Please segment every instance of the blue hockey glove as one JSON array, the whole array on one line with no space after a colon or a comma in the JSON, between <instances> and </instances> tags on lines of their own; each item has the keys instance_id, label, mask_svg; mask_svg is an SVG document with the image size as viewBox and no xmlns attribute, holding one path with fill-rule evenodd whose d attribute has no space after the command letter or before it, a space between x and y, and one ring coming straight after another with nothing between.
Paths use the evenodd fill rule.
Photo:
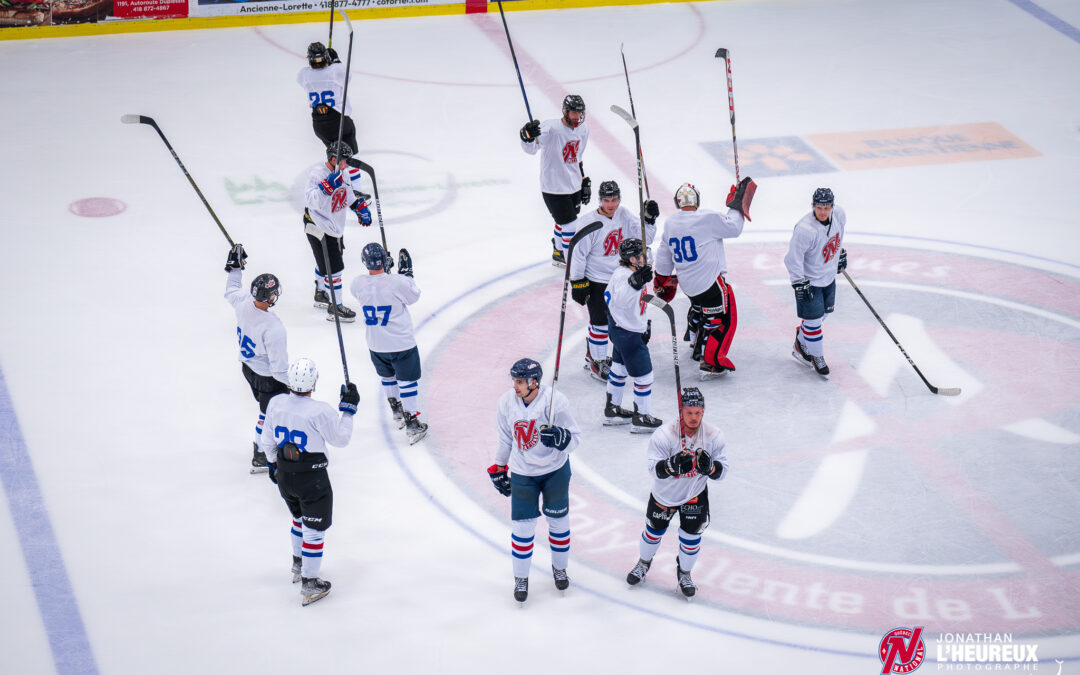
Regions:
<instances>
[{"instance_id":1,"label":"blue hockey glove","mask_svg":"<svg viewBox=\"0 0 1080 675\"><path fill-rule=\"evenodd\" d=\"M267 466L268 468L268 476L272 483L278 484L278 481L276 477L277 463L275 462L268 462Z\"/></svg>"},{"instance_id":2,"label":"blue hockey glove","mask_svg":"<svg viewBox=\"0 0 1080 675\"><path fill-rule=\"evenodd\" d=\"M372 219L370 211L367 205L366 201L358 199L351 204L351 209L355 212L361 225L368 226L372 224Z\"/></svg>"},{"instance_id":3,"label":"blue hockey glove","mask_svg":"<svg viewBox=\"0 0 1080 675\"><path fill-rule=\"evenodd\" d=\"M542 428L539 433L541 443L546 446L554 448L560 451L565 450L569 444L571 439L571 435L570 431L564 428L556 426Z\"/></svg>"},{"instance_id":4,"label":"blue hockey glove","mask_svg":"<svg viewBox=\"0 0 1080 675\"><path fill-rule=\"evenodd\" d=\"M842 272L846 269L847 265L847 261L846 250L842 248L840 254L838 261L837 268L837 272L838 274Z\"/></svg>"},{"instance_id":5,"label":"blue hockey glove","mask_svg":"<svg viewBox=\"0 0 1080 675\"><path fill-rule=\"evenodd\" d=\"M339 407L339 411L355 415L360 398L356 385L353 382L346 385L342 384Z\"/></svg>"}]
</instances>

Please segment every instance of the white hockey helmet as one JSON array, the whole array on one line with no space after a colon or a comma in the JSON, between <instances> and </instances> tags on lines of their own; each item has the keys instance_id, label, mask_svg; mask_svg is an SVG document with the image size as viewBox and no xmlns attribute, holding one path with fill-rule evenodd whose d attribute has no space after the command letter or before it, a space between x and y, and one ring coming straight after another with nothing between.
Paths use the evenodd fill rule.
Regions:
<instances>
[{"instance_id":1,"label":"white hockey helmet","mask_svg":"<svg viewBox=\"0 0 1080 675\"><path fill-rule=\"evenodd\" d=\"M287 373L289 389L294 392L301 393L311 392L315 387L318 377L318 371L314 361L308 358L299 358L292 363L289 368Z\"/></svg>"},{"instance_id":2,"label":"white hockey helmet","mask_svg":"<svg viewBox=\"0 0 1080 675\"><path fill-rule=\"evenodd\" d=\"M699 207L700 199L700 195L697 189L691 183L684 183L677 189L674 199L676 206L680 209L690 207L695 209Z\"/></svg>"}]
</instances>

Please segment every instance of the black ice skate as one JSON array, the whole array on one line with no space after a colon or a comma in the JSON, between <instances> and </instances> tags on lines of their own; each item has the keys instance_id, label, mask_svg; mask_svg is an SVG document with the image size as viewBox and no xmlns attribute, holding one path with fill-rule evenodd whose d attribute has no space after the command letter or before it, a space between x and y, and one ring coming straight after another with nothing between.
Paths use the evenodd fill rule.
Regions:
<instances>
[{"instance_id":1,"label":"black ice skate","mask_svg":"<svg viewBox=\"0 0 1080 675\"><path fill-rule=\"evenodd\" d=\"M611 394L607 392L606 397L606 404L604 412L604 418L603 425L610 426L621 425L630 423L633 417L632 412L614 404L612 401Z\"/></svg>"},{"instance_id":2,"label":"black ice skate","mask_svg":"<svg viewBox=\"0 0 1080 675\"><path fill-rule=\"evenodd\" d=\"M556 588L560 591L564 591L570 586L570 581L565 569L556 569L553 565L552 567L553 577Z\"/></svg>"},{"instance_id":3,"label":"black ice skate","mask_svg":"<svg viewBox=\"0 0 1080 675\"><path fill-rule=\"evenodd\" d=\"M699 371L702 381L719 378L725 375L733 369L722 366L715 366L702 362L699 367Z\"/></svg>"},{"instance_id":4,"label":"black ice skate","mask_svg":"<svg viewBox=\"0 0 1080 675\"><path fill-rule=\"evenodd\" d=\"M644 581L647 573L651 566L651 560L647 561L640 558L631 571L627 575L626 580L629 585L633 586Z\"/></svg>"},{"instance_id":5,"label":"black ice skate","mask_svg":"<svg viewBox=\"0 0 1080 675\"><path fill-rule=\"evenodd\" d=\"M566 268L566 263L564 253L555 243L555 239L551 238L553 248L552 257L552 265L561 268Z\"/></svg>"},{"instance_id":6,"label":"black ice skate","mask_svg":"<svg viewBox=\"0 0 1080 675\"><path fill-rule=\"evenodd\" d=\"M528 578L515 577L514 597L516 601L523 604L527 600L528 594Z\"/></svg>"},{"instance_id":7,"label":"black ice skate","mask_svg":"<svg viewBox=\"0 0 1080 675\"><path fill-rule=\"evenodd\" d=\"M334 321L335 313L336 313L341 323L351 323L355 321L356 313L352 310L342 304L338 304L336 308L332 306L327 306L327 321Z\"/></svg>"},{"instance_id":8,"label":"black ice skate","mask_svg":"<svg viewBox=\"0 0 1080 675\"><path fill-rule=\"evenodd\" d=\"M688 601L695 596L697 588L691 577L690 571L683 570L677 563L677 580L680 592Z\"/></svg>"},{"instance_id":9,"label":"black ice skate","mask_svg":"<svg viewBox=\"0 0 1080 675\"><path fill-rule=\"evenodd\" d=\"M798 362L809 367L813 367L812 357L804 349L798 338L799 332L798 326L796 329L796 336L792 353L793 358Z\"/></svg>"},{"instance_id":10,"label":"black ice skate","mask_svg":"<svg viewBox=\"0 0 1080 675\"><path fill-rule=\"evenodd\" d=\"M322 290L318 281L315 281L315 289L313 305L315 308L322 309L327 309L330 303L330 299L326 291Z\"/></svg>"},{"instance_id":11,"label":"black ice skate","mask_svg":"<svg viewBox=\"0 0 1080 675\"><path fill-rule=\"evenodd\" d=\"M301 581L302 563L302 558L298 556L292 556L292 565L291 569L292 575L292 583L298 583Z\"/></svg>"},{"instance_id":12,"label":"black ice skate","mask_svg":"<svg viewBox=\"0 0 1080 675\"><path fill-rule=\"evenodd\" d=\"M419 413L413 413L403 412L405 423L405 429L410 445L414 444L420 440L426 435L428 428L427 424L419 421Z\"/></svg>"},{"instance_id":13,"label":"black ice skate","mask_svg":"<svg viewBox=\"0 0 1080 675\"><path fill-rule=\"evenodd\" d=\"M816 373L825 379L829 379L830 370L823 356L812 356L812 364Z\"/></svg>"},{"instance_id":14,"label":"black ice skate","mask_svg":"<svg viewBox=\"0 0 1080 675\"><path fill-rule=\"evenodd\" d=\"M253 441L253 456L251 462L251 466L250 473L252 474L269 472L266 455L258 449L258 444Z\"/></svg>"},{"instance_id":15,"label":"black ice skate","mask_svg":"<svg viewBox=\"0 0 1080 675\"><path fill-rule=\"evenodd\" d=\"M600 361L596 360L586 352L586 362L585 367L589 372L591 376L599 381L606 383L610 372L610 364L605 360Z\"/></svg>"},{"instance_id":16,"label":"black ice skate","mask_svg":"<svg viewBox=\"0 0 1080 675\"><path fill-rule=\"evenodd\" d=\"M301 592L302 598L302 606L306 606L315 602L323 598L330 592L331 586L330 582L317 578L308 578L304 577L302 580L302 588Z\"/></svg>"},{"instance_id":17,"label":"black ice skate","mask_svg":"<svg viewBox=\"0 0 1080 675\"><path fill-rule=\"evenodd\" d=\"M637 408L637 404L634 404L634 414L633 412L630 433L651 433L662 425L662 420L654 417L649 414L640 413Z\"/></svg>"},{"instance_id":18,"label":"black ice skate","mask_svg":"<svg viewBox=\"0 0 1080 675\"><path fill-rule=\"evenodd\" d=\"M402 404L398 398L388 398L388 401L393 414L394 421L398 423L398 429L402 428L405 424L405 413Z\"/></svg>"}]
</instances>

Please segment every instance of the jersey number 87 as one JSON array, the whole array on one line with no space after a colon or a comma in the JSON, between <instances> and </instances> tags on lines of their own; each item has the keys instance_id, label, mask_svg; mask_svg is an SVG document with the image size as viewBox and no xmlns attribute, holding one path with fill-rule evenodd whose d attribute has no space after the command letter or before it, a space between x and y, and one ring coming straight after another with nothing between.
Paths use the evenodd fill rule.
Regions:
<instances>
[{"instance_id":1,"label":"jersey number 87","mask_svg":"<svg viewBox=\"0 0 1080 675\"><path fill-rule=\"evenodd\" d=\"M377 325L386 326L392 309L392 305L377 306L366 305L362 307L366 325ZM382 314L381 322L376 313Z\"/></svg>"}]
</instances>

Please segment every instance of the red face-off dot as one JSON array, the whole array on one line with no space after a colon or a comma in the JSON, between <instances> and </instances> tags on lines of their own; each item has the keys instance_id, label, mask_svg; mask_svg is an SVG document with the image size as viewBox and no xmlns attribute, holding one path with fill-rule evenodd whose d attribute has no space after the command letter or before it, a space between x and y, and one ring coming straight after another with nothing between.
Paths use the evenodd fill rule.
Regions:
<instances>
[{"instance_id":1,"label":"red face-off dot","mask_svg":"<svg viewBox=\"0 0 1080 675\"><path fill-rule=\"evenodd\" d=\"M87 217L107 217L116 215L126 210L126 204L119 200L111 198L101 197L93 197L78 200L70 204L68 208L70 212L78 216Z\"/></svg>"}]
</instances>

